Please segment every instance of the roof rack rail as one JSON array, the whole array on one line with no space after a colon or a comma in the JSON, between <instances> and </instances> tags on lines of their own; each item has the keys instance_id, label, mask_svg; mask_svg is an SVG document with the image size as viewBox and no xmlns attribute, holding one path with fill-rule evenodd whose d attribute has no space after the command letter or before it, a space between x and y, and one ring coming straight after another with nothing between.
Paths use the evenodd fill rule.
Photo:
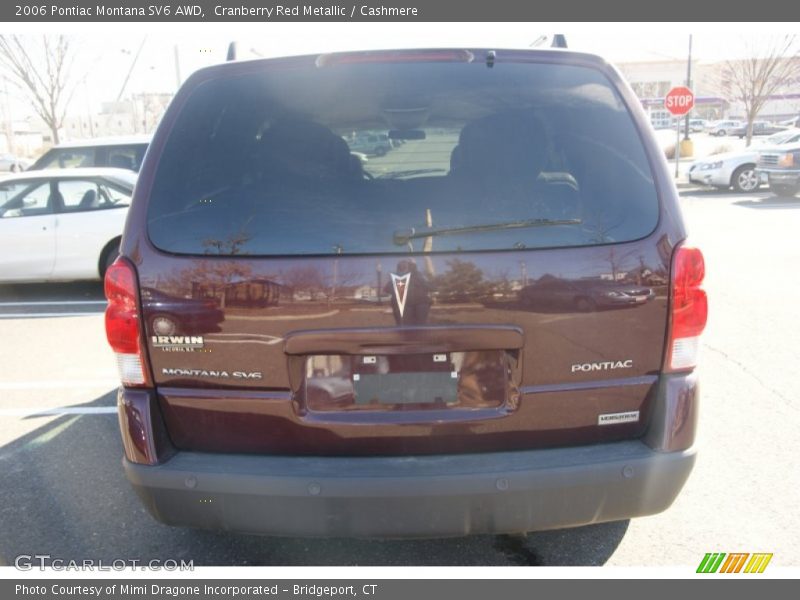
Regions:
<instances>
[{"instance_id":1,"label":"roof rack rail","mask_svg":"<svg viewBox=\"0 0 800 600\"><path fill-rule=\"evenodd\" d=\"M568 48L567 43L565 35L561 34L555 34L552 39L551 47L556 48Z\"/></svg>"}]
</instances>

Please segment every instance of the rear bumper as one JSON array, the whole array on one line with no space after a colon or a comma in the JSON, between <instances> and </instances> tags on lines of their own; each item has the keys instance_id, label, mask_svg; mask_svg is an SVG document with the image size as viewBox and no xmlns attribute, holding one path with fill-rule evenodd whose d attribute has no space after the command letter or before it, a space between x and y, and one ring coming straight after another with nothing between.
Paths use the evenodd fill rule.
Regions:
<instances>
[{"instance_id":1,"label":"rear bumper","mask_svg":"<svg viewBox=\"0 0 800 600\"><path fill-rule=\"evenodd\" d=\"M575 526L654 514L669 507L686 481L695 461L694 449L672 452L656 452L638 440L583 447L480 454L396 457L276 457L178 452L161 465L147 466L123 460L126 475L153 516L166 524L278 535L407 537L450 536L483 533L513 533Z\"/></svg>"},{"instance_id":2,"label":"rear bumper","mask_svg":"<svg viewBox=\"0 0 800 600\"><path fill-rule=\"evenodd\" d=\"M770 184L789 185L797 185L800 181L800 171L783 170L775 169L762 169L764 168L758 170L766 174L769 180Z\"/></svg>"},{"instance_id":3,"label":"rear bumper","mask_svg":"<svg viewBox=\"0 0 800 600\"><path fill-rule=\"evenodd\" d=\"M697 169L693 170L688 173L688 178L691 183L695 183L712 186L719 186L726 187L730 186L731 180L731 171L726 168L724 169L703 170Z\"/></svg>"},{"instance_id":4,"label":"rear bumper","mask_svg":"<svg viewBox=\"0 0 800 600\"><path fill-rule=\"evenodd\" d=\"M560 448L456 454L351 457L231 454L178 451L171 445L152 390L120 389L119 415L126 458L122 461L128 478L153 517L167 524L288 536L433 537L486 533L514 533L568 527L655 514L669 507L687 480L695 460L694 445L699 394L696 373L662 375L656 385L646 433L639 439Z\"/></svg>"}]
</instances>

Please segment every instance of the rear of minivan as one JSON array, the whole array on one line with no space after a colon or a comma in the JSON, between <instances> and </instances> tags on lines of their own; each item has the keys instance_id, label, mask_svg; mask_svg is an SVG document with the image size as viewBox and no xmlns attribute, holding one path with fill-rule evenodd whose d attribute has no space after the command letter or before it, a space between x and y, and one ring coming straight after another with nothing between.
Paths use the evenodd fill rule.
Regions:
<instances>
[{"instance_id":1,"label":"rear of minivan","mask_svg":"<svg viewBox=\"0 0 800 600\"><path fill-rule=\"evenodd\" d=\"M425 536L527 532L659 513L672 503L693 468L698 389L693 367L706 317L702 254L688 245L674 186L639 103L614 69L597 57L571 52L458 49L345 53L224 64L197 72L185 82L158 128L141 169L118 260L106 275L108 337L120 368L119 414L128 478L150 512L164 523L283 535ZM365 157L347 144L368 135L386 135L392 142L383 155ZM164 297L175 312L186 306L184 318L164 318Z\"/></svg>"}]
</instances>

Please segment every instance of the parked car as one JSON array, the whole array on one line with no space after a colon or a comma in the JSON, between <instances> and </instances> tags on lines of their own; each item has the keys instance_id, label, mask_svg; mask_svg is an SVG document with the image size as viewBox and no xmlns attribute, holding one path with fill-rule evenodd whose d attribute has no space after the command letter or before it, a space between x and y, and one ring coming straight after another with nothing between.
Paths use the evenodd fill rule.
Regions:
<instances>
[{"instance_id":1,"label":"parked car","mask_svg":"<svg viewBox=\"0 0 800 600\"><path fill-rule=\"evenodd\" d=\"M758 171L766 175L768 179L770 190L777 195L790 197L796 195L800 189L800 141L771 148L764 148L759 152Z\"/></svg>"},{"instance_id":2,"label":"parked car","mask_svg":"<svg viewBox=\"0 0 800 600\"><path fill-rule=\"evenodd\" d=\"M740 121L730 120L723 120L721 121L717 121L711 124L708 130L708 133L713 136L723 137L724 136L729 135L730 131L740 128L742 124Z\"/></svg>"},{"instance_id":3,"label":"parked car","mask_svg":"<svg viewBox=\"0 0 800 600\"><path fill-rule=\"evenodd\" d=\"M746 193L754 191L761 185L767 183L767 177L766 173L757 174L756 169L758 158L759 143L743 151L723 153L709 156L694 162L690 167L688 174L689 182L712 186L722 189L732 188L737 192ZM777 146L785 144L792 144L800 141L800 129L785 129L763 140L763 146Z\"/></svg>"},{"instance_id":4,"label":"parked car","mask_svg":"<svg viewBox=\"0 0 800 600\"><path fill-rule=\"evenodd\" d=\"M773 125L772 123L765 121L754 121L753 126L752 135L755 136L770 135L784 131L787 127L779 125ZM747 123L742 123L739 127L733 128L728 131L728 135L736 136L741 139L747 136Z\"/></svg>"},{"instance_id":5,"label":"parked car","mask_svg":"<svg viewBox=\"0 0 800 600\"><path fill-rule=\"evenodd\" d=\"M392 141L386 133L367 132L362 134L357 135L347 141L352 153L359 153L368 156L383 156L389 152L393 147Z\"/></svg>"},{"instance_id":6,"label":"parked car","mask_svg":"<svg viewBox=\"0 0 800 600\"><path fill-rule=\"evenodd\" d=\"M702 132L707 130L709 124L709 121L702 119L689 119L689 128L691 132Z\"/></svg>"},{"instance_id":7,"label":"parked car","mask_svg":"<svg viewBox=\"0 0 800 600\"><path fill-rule=\"evenodd\" d=\"M161 122L140 172L118 260L106 272L106 331L120 370L119 412L126 475L152 516L168 524L285 535L418 536L518 533L629 518L661 512L673 502L693 468L698 396L696 355L707 314L702 253L688 243L677 192L641 104L617 71L593 55L547 50L454 49L331 54L222 64L197 71L183 84ZM212 293L225 317L223 332L209 337L201 328L162 336L154 331L153 290L181 299L199 287L218 290L267 280L283 291L280 304L233 306ZM513 293L548 274L575 280L654 280L652 298L621 310L580 312L566 299L558 319L529 309ZM343 135L373 132L385 127L409 142L398 164L354 161ZM354 295L357 289L386 293L392 300L369 308Z\"/></svg>"},{"instance_id":8,"label":"parked car","mask_svg":"<svg viewBox=\"0 0 800 600\"><path fill-rule=\"evenodd\" d=\"M81 140L60 144L50 149L33 163L30 170L105 167L126 169L138 172L150 141L150 136L140 135L136 136L98 138Z\"/></svg>"},{"instance_id":9,"label":"parked car","mask_svg":"<svg viewBox=\"0 0 800 600\"><path fill-rule=\"evenodd\" d=\"M21 282L93 279L100 279L117 255L123 226L135 181L135 174L130 171L115 169L26 171L0 180L0 282Z\"/></svg>"},{"instance_id":10,"label":"parked car","mask_svg":"<svg viewBox=\"0 0 800 600\"><path fill-rule=\"evenodd\" d=\"M190 295L178 297L152 288L142 288L141 293L142 301L147 303L153 313L149 318L148 329L156 335L170 336L179 331L190 334L197 333L215 333L221 331L220 324L224 319L224 314L219 308L214 300L202 297L198 298Z\"/></svg>"},{"instance_id":11,"label":"parked car","mask_svg":"<svg viewBox=\"0 0 800 600\"><path fill-rule=\"evenodd\" d=\"M4 153L6 154L0 154L0 172L9 172L14 173L22 171L26 169L28 165L27 161L12 154Z\"/></svg>"}]
</instances>

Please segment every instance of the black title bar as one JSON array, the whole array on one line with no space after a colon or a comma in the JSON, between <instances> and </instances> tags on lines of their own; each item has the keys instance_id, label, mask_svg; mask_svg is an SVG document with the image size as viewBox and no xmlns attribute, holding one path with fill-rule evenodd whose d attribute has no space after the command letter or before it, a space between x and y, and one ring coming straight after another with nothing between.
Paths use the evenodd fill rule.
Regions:
<instances>
[{"instance_id":1,"label":"black title bar","mask_svg":"<svg viewBox=\"0 0 800 600\"><path fill-rule=\"evenodd\" d=\"M329 1L273 2L266 0L187 0L183 2L76 0L13 0L0 4L0 18L5 22L248 22L328 21L335 22L356 21L439 22L452 21L472 22L533 21L612 22L623 21L678 21L709 22L721 20L736 22L766 22L779 20L782 24L800 20L800 4L778 0L760 0L756 3L733 3L723 0L677 0L645 2L641 0L477 0L385 0Z\"/></svg>"}]
</instances>

